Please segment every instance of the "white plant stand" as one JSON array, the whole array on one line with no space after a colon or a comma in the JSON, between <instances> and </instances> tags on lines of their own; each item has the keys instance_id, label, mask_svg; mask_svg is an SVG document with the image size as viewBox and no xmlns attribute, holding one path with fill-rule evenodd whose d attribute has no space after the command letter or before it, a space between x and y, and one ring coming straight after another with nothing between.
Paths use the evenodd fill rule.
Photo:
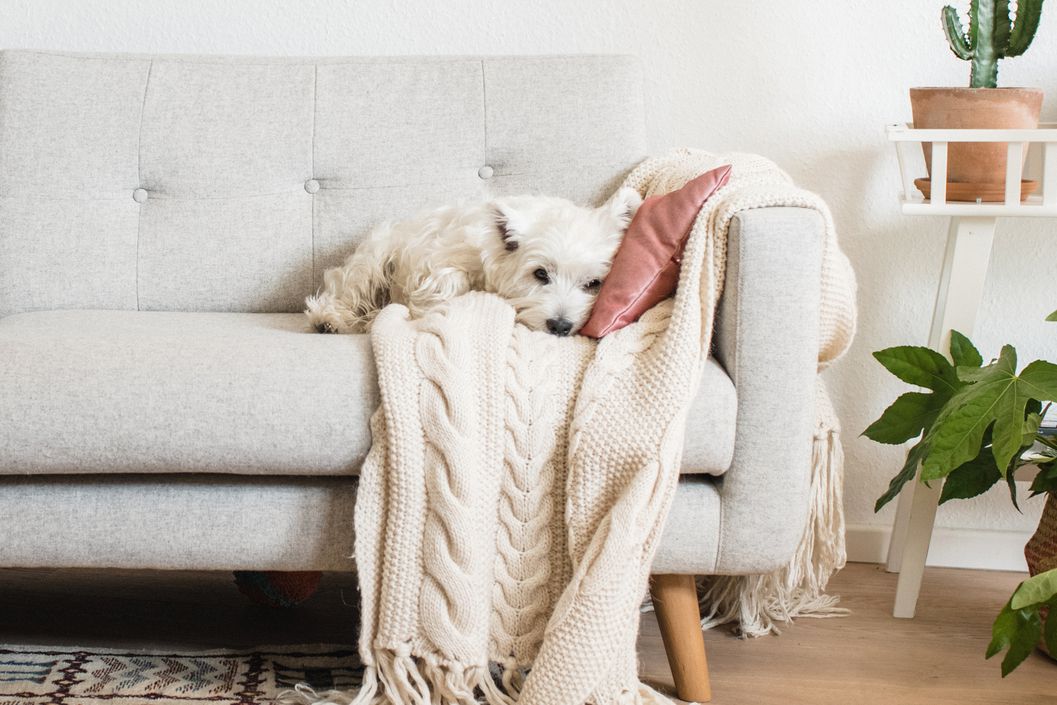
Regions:
<instances>
[{"instance_id":1,"label":"white plant stand","mask_svg":"<svg viewBox=\"0 0 1057 705\"><path fill-rule=\"evenodd\" d=\"M985 282L997 217L1057 217L1057 125L1045 124L1034 130L956 130L914 129L911 124L887 127L888 139L896 145L902 182L901 211L906 215L942 215L950 218L947 242L928 341L929 348L947 351L952 328L972 337ZM907 483L901 492L888 554L887 571L899 573L893 616L900 618L913 618L929 549L942 482L934 482L931 488L916 480ZM1008 144L1004 203L947 202L946 177L948 143L991 142ZM914 177L925 176L921 143L932 143L932 199L924 199L914 185ZM1042 193L1020 202L1022 174L1042 180Z\"/></svg>"}]
</instances>

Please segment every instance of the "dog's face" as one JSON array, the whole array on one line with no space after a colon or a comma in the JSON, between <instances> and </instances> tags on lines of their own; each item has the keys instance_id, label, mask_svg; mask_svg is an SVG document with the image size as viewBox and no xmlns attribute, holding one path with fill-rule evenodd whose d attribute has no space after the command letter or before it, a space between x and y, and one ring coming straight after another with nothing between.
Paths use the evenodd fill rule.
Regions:
<instances>
[{"instance_id":1,"label":"dog's face","mask_svg":"<svg viewBox=\"0 0 1057 705\"><path fill-rule=\"evenodd\" d=\"M610 270L612 259L634 214L641 202L639 194L631 188L622 188L600 208L583 208L563 199L528 197L503 199L494 203L497 240L487 257L486 272L492 289L510 302L517 312L517 320L530 328L562 336L576 334L588 319L602 282Z\"/></svg>"}]
</instances>

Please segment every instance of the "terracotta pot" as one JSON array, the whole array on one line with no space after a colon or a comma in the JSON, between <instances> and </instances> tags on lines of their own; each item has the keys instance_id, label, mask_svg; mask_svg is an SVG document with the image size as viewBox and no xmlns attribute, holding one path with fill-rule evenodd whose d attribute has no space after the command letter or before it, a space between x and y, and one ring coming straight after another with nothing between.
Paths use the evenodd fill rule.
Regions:
<instances>
[{"instance_id":1,"label":"terracotta pot","mask_svg":"<svg viewBox=\"0 0 1057 705\"><path fill-rule=\"evenodd\" d=\"M1043 90L1030 88L911 88L910 95L915 128L928 129L1033 129L1037 127L1043 98ZM1005 183L1006 157L1006 143L950 143L948 149L948 183L982 184L979 193L959 189L962 193L958 200L1002 201L1002 197L995 197L995 184ZM932 175L931 144L923 143L926 165L931 180Z\"/></svg>"},{"instance_id":2,"label":"terracotta pot","mask_svg":"<svg viewBox=\"0 0 1057 705\"><path fill-rule=\"evenodd\" d=\"M1057 569L1057 496L1049 494L1037 529L1025 547L1025 556L1029 569L1029 573L1033 576L1049 570ZM1040 643L1040 649L1052 658L1057 659L1057 654L1049 653L1044 643Z\"/></svg>"}]
</instances>

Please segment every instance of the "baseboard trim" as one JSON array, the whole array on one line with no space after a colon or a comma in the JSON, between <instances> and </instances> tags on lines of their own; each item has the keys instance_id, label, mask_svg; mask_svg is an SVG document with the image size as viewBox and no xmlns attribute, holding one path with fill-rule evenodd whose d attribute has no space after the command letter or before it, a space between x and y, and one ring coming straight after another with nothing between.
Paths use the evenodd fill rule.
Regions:
<instances>
[{"instance_id":1,"label":"baseboard trim","mask_svg":"<svg viewBox=\"0 0 1057 705\"><path fill-rule=\"evenodd\" d=\"M993 570L1026 571L1027 567L1023 554L1023 546L1031 536L1030 532L938 528L934 530L927 561L928 566ZM892 529L886 526L870 525L848 525L846 535L848 560L855 562L885 563Z\"/></svg>"}]
</instances>

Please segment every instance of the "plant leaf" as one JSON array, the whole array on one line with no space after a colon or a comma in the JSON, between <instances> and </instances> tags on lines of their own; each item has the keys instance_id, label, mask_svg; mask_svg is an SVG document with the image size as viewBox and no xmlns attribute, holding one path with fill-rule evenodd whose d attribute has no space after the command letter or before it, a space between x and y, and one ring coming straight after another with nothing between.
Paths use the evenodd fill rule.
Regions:
<instances>
[{"instance_id":1,"label":"plant leaf","mask_svg":"<svg viewBox=\"0 0 1057 705\"><path fill-rule=\"evenodd\" d=\"M879 443L898 445L921 435L922 431L929 428L942 408L947 395L942 395L918 392L907 392L897 398L862 434Z\"/></svg>"},{"instance_id":2,"label":"plant leaf","mask_svg":"<svg viewBox=\"0 0 1057 705\"><path fill-rule=\"evenodd\" d=\"M970 383L984 382L992 380L999 372L1012 377L1016 374L1017 354L1015 348L1010 345L1004 345L997 359L985 366L975 369L971 367L958 371L958 377L963 381Z\"/></svg>"},{"instance_id":3,"label":"plant leaf","mask_svg":"<svg viewBox=\"0 0 1057 705\"><path fill-rule=\"evenodd\" d=\"M1057 654L1057 597L1055 597L1048 602L1048 614L1045 621L1044 630L1044 640L1047 648L1051 654Z\"/></svg>"},{"instance_id":4,"label":"plant leaf","mask_svg":"<svg viewBox=\"0 0 1057 705\"><path fill-rule=\"evenodd\" d=\"M1016 510L1022 513L1022 511L1019 505L1018 492L1014 475L1015 474L1007 472L1005 478L1010 496L1011 502Z\"/></svg>"},{"instance_id":5,"label":"plant leaf","mask_svg":"<svg viewBox=\"0 0 1057 705\"><path fill-rule=\"evenodd\" d=\"M1028 609L1014 610L1008 602L997 617L992 627L992 639L986 651L986 658L990 658L1005 649L1009 649L1001 665L1002 676L1005 677L1024 661L1032 653L1042 634L1042 626L1041 617L1037 606Z\"/></svg>"},{"instance_id":6,"label":"plant leaf","mask_svg":"<svg viewBox=\"0 0 1057 705\"><path fill-rule=\"evenodd\" d=\"M864 435L878 442L893 444L901 443L921 435L923 440L928 437L934 424L953 396L967 384L958 378L957 371L945 357L929 348L914 346L899 346L875 352L874 356L883 366L903 381L930 389L931 393L909 392L902 395L885 410L880 417L864 431ZM903 468L891 481L887 490L875 503L876 512L898 495L904 485L914 479L921 461L928 453L928 443L920 442L909 450ZM957 359L969 366L982 363L982 359L968 338L956 331L951 331L951 359Z\"/></svg>"},{"instance_id":7,"label":"plant leaf","mask_svg":"<svg viewBox=\"0 0 1057 705\"><path fill-rule=\"evenodd\" d=\"M950 349L951 357L956 367L974 367L978 368L982 366L983 362L982 356L970 340L964 335L956 330L951 329Z\"/></svg>"},{"instance_id":8,"label":"plant leaf","mask_svg":"<svg viewBox=\"0 0 1057 705\"><path fill-rule=\"evenodd\" d=\"M1041 360L1036 360L1028 365L1020 374L1020 383L1026 386L1026 392L1033 398L1041 402L1052 402L1057 401L1057 364Z\"/></svg>"},{"instance_id":9,"label":"plant leaf","mask_svg":"<svg viewBox=\"0 0 1057 705\"><path fill-rule=\"evenodd\" d=\"M1051 322L1057 322L1057 311L1053 312L1047 316L1045 320Z\"/></svg>"},{"instance_id":10,"label":"plant leaf","mask_svg":"<svg viewBox=\"0 0 1057 705\"><path fill-rule=\"evenodd\" d=\"M1057 493L1057 462L1052 461L1037 464L1039 470L1030 487L1030 491L1033 497L1047 492Z\"/></svg>"},{"instance_id":11,"label":"plant leaf","mask_svg":"<svg viewBox=\"0 0 1057 705\"><path fill-rule=\"evenodd\" d=\"M1027 450L1033 447L1035 442L1034 440L1042 423L1042 415L1035 411L1029 411L1023 425L1021 441L1021 449ZM1029 402L1029 409L1032 404L1038 406L1034 399Z\"/></svg>"},{"instance_id":12,"label":"plant leaf","mask_svg":"<svg viewBox=\"0 0 1057 705\"><path fill-rule=\"evenodd\" d=\"M874 357L887 369L904 382L936 391L945 390L952 393L960 387L955 369L944 356L930 348L918 346L898 346L874 352Z\"/></svg>"},{"instance_id":13,"label":"plant leaf","mask_svg":"<svg viewBox=\"0 0 1057 705\"><path fill-rule=\"evenodd\" d=\"M929 480L944 477L954 469L974 458L978 453L987 429L992 427L992 450L996 465L1005 473L1022 444L1026 427L1025 419L1030 400L1050 400L1057 395L1057 365L1041 361L1032 362L1020 375L1016 375L1016 350L1008 345L1003 348L998 360L982 368L961 367L957 371L960 380L970 383L955 394L937 417L929 434L929 453L923 462L922 479Z\"/></svg>"},{"instance_id":14,"label":"plant leaf","mask_svg":"<svg viewBox=\"0 0 1057 705\"><path fill-rule=\"evenodd\" d=\"M985 656L988 660L999 653L1011 644L1016 632L1016 617L1008 601L997 616L992 627L992 638L986 650Z\"/></svg>"},{"instance_id":15,"label":"plant leaf","mask_svg":"<svg viewBox=\"0 0 1057 705\"><path fill-rule=\"evenodd\" d=\"M1017 632L1001 665L1003 679L1014 670L1033 653L1042 635L1042 628L1041 617L1038 608L1015 611L1017 626Z\"/></svg>"},{"instance_id":16,"label":"plant leaf","mask_svg":"<svg viewBox=\"0 0 1057 705\"><path fill-rule=\"evenodd\" d=\"M915 478L920 463L927 452L927 446L924 440L921 440L908 451L904 465L898 474L892 479L886 492L876 501L874 511L878 512L888 503L898 496L903 486Z\"/></svg>"},{"instance_id":17,"label":"plant leaf","mask_svg":"<svg viewBox=\"0 0 1057 705\"><path fill-rule=\"evenodd\" d=\"M946 478L943 485L940 500L940 505L952 499L968 499L984 493L1002 479L1002 474L995 464L989 448L983 447L977 457L952 471Z\"/></svg>"},{"instance_id":18,"label":"plant leaf","mask_svg":"<svg viewBox=\"0 0 1057 705\"><path fill-rule=\"evenodd\" d=\"M1024 444L1026 435L1033 438L1042 418L1037 414L1039 401L1051 401L1057 397L1057 365L1042 360L1030 363L1017 377L1010 381L1009 389L998 401L999 405L995 420L992 447L998 467L1006 468ZM1033 413L1025 415L1029 405L1035 406Z\"/></svg>"},{"instance_id":19,"label":"plant leaf","mask_svg":"<svg viewBox=\"0 0 1057 705\"><path fill-rule=\"evenodd\" d=\"M1019 610L1032 606L1037 606L1048 602L1057 596L1057 568L1036 575L1021 583L1013 594L1010 605L1013 610Z\"/></svg>"}]
</instances>

